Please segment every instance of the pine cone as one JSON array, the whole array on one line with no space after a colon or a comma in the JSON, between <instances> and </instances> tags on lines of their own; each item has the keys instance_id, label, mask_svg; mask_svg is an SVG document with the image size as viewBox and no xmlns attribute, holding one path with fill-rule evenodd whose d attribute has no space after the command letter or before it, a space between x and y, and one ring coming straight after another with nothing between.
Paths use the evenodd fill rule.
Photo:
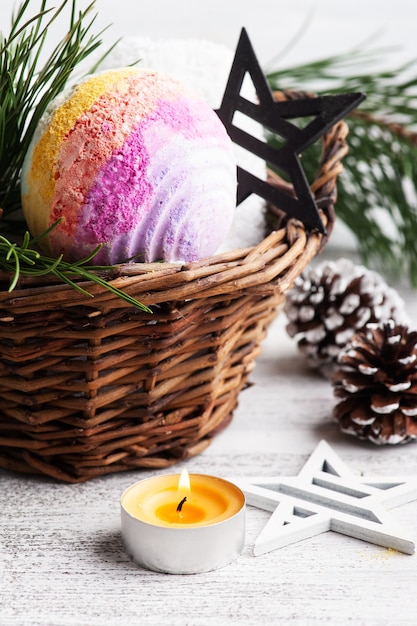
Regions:
<instances>
[{"instance_id":1,"label":"pine cone","mask_svg":"<svg viewBox=\"0 0 417 626\"><path fill-rule=\"evenodd\" d=\"M350 260L342 258L334 262L323 262L315 268L307 270L298 277L292 289L288 291L284 309L289 321L286 328L289 335L296 338L298 347L306 356L308 365L327 377L331 377L339 352L344 349L354 333L363 328L368 323L376 323L393 319L399 323L407 323L404 303L396 291L388 286L379 274L362 266L356 265Z\"/></svg>"},{"instance_id":2,"label":"pine cone","mask_svg":"<svg viewBox=\"0 0 417 626\"><path fill-rule=\"evenodd\" d=\"M405 326L396 324L392 319L382 324L370 324L352 338L349 349L339 354L338 367L332 382L335 396L343 399L334 408L333 416L338 421L342 431L377 444L392 444L405 443L417 438L417 331L411 331Z\"/></svg>"}]
</instances>

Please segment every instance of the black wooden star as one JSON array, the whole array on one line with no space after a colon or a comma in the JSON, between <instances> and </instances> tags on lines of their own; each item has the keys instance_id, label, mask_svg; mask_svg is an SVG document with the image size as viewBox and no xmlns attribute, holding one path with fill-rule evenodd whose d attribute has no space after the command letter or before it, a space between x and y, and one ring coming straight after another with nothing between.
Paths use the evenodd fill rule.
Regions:
<instances>
[{"instance_id":1,"label":"black wooden star","mask_svg":"<svg viewBox=\"0 0 417 626\"><path fill-rule=\"evenodd\" d=\"M248 36L246 30L242 29L229 77L220 108L216 111L233 142L248 150L287 175L292 184L295 198L238 166L237 205L253 193L274 204L289 215L302 221L307 229L325 232L313 195L298 156L309 146L323 136L327 131L360 103L366 97L360 93L343 94L331 96L309 97L288 101L276 102L256 57ZM237 111L251 118L273 133L284 139L284 144L278 148L273 147L234 125L233 118ZM258 99L256 104L243 97L240 93L246 72L251 77ZM314 118L301 129L287 120L306 117Z\"/></svg>"}]
</instances>

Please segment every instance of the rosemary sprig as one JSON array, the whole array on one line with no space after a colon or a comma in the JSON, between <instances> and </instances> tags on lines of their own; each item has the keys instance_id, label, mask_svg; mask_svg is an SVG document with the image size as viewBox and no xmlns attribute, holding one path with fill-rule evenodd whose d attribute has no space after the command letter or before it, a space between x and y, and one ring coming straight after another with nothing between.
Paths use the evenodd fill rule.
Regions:
<instances>
[{"instance_id":1,"label":"rosemary sprig","mask_svg":"<svg viewBox=\"0 0 417 626\"><path fill-rule=\"evenodd\" d=\"M26 231L21 245L11 242L5 237L0 234L0 268L12 276L8 290L10 292L15 289L21 276L32 277L39 277L49 274L53 275L76 290L90 297L94 296L74 280L75 276L92 282L108 290L130 304L148 313L153 313L150 309L131 296L100 277L96 272L102 270L109 270L112 266L102 266L88 265L99 250L101 246L97 247L90 255L74 263L63 262L62 257L54 259L43 255L36 249L36 245L40 239L48 234L50 230L56 226L58 221L39 237L31 239L30 234Z\"/></svg>"},{"instance_id":2,"label":"rosemary sprig","mask_svg":"<svg viewBox=\"0 0 417 626\"><path fill-rule=\"evenodd\" d=\"M290 88L324 94L357 91L365 92L368 96L359 109L353 112L348 119L349 129L349 153L344 159L345 172L338 179L337 215L350 229L356 237L359 251L365 263L377 265L380 270L394 278L408 275L411 284L417 287L417 109L415 105L417 90L416 62L412 61L393 69L380 68L392 50L380 49L368 50L361 48L347 53L267 73L272 89ZM317 160L317 154L305 153L303 165L311 180L314 176L314 164Z\"/></svg>"}]
</instances>

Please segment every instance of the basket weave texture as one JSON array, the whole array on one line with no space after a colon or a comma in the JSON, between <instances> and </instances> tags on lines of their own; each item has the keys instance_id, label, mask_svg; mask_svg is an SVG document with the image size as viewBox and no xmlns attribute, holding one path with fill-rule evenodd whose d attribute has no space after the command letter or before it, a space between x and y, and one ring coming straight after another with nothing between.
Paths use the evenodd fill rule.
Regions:
<instances>
[{"instance_id":1,"label":"basket weave texture","mask_svg":"<svg viewBox=\"0 0 417 626\"><path fill-rule=\"evenodd\" d=\"M228 424L237 405L240 392L246 385L268 327L283 305L286 291L324 244L326 237L317 233L308 234L300 223L293 220L283 221L277 207L268 207L268 214L277 227L254 247L236 250L187 264L126 264L105 272L108 281L152 308L153 314L144 313L94 283L79 282L94 298L89 298L64 284L44 279L22 279L14 292L7 293L9 275L0 274L0 467L26 473L40 473L65 482L81 482L104 474L139 468L162 468L202 452L219 430ZM347 125L340 121L323 138L321 160L312 189L329 231L332 226L337 177L342 169L341 160L346 152ZM275 185L287 186L274 174L270 175ZM294 97L280 92L276 98Z\"/></svg>"}]
</instances>

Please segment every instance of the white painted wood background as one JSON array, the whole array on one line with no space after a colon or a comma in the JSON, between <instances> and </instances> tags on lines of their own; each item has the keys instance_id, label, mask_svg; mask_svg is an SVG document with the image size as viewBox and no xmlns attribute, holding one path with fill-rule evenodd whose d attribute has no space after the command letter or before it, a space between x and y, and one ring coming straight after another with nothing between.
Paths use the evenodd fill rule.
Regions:
<instances>
[{"instance_id":1,"label":"white painted wood background","mask_svg":"<svg viewBox=\"0 0 417 626\"><path fill-rule=\"evenodd\" d=\"M370 626L413 625L417 623L417 556L408 556L330 532L259 557L252 556L252 544L268 518L268 513L248 507L246 548L233 564L214 572L189 576L171 576L145 571L134 565L123 551L120 538L119 499L125 487L140 478L150 476L152 472L132 472L110 476L81 485L63 485L38 477L23 477L0 470L0 626L144 626L293 625ZM354 472L372 475L417 474L417 444L382 449L340 434L330 417L334 401L329 383L307 371L293 343L285 334L283 315L272 326L252 378L255 385L242 393L234 420L205 453L176 468L225 476L296 474L321 439L326 439ZM161 0L158 4L124 0L116 2L98 1L101 24L114 23L114 35L139 35L205 38L234 47L241 27L246 25L263 65L268 63L292 38L307 17L311 16L310 26L285 60L289 63L344 51L382 28L379 44L402 45L405 60L415 56L416 5L410 0L380 0L340 2L300 0L284 3L268 0L213 0L208 4L183 0ZM392 519L417 541L417 500L391 511ZM13 0L1 0L0 29L7 24ZM417 296L415 292L407 295L409 313L417 319Z\"/></svg>"},{"instance_id":2,"label":"white painted wood background","mask_svg":"<svg viewBox=\"0 0 417 626\"><path fill-rule=\"evenodd\" d=\"M172 576L145 571L133 564L123 550L120 536L119 497L128 485L153 472L131 472L105 477L80 485L63 485L38 477L24 477L0 471L0 625L5 626L116 626L124 624L148 626L174 625L191 626L298 624L309 626L318 624L382 626L416 624L417 602L415 587L417 576L417 556L409 556L330 532L258 557L252 555L253 543L268 518L268 513L248 506L246 547L238 560L221 570L189 576ZM378 447L341 434L330 417L334 401L329 384L306 369L293 341L289 339L284 329L285 316L281 315L271 328L252 378L255 385L241 394L239 407L232 423L203 454L174 468L225 476L272 475L293 475L297 473L320 440L325 438L356 474L385 476L417 473L417 444L394 447ZM417 505L416 501L391 510L392 520L417 541ZM415 320L417 312L416 293L407 295L408 310Z\"/></svg>"}]
</instances>

